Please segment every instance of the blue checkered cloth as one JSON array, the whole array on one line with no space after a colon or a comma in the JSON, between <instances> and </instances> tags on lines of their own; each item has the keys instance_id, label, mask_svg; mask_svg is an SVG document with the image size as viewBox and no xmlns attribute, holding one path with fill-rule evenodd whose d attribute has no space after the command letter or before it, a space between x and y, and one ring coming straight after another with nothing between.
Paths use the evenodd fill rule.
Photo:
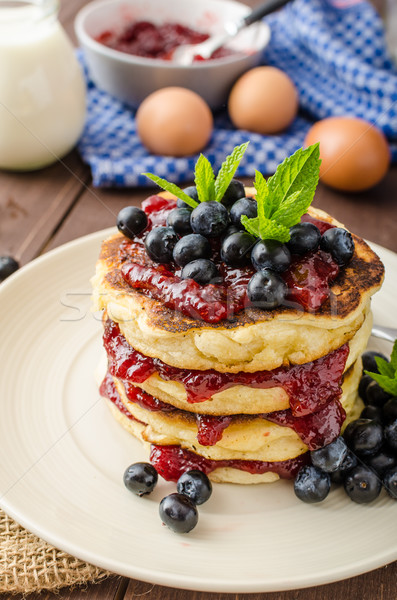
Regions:
<instances>
[{"instance_id":1,"label":"blue checkered cloth","mask_svg":"<svg viewBox=\"0 0 397 600\"><path fill-rule=\"evenodd\" d=\"M302 146L306 133L314 121L330 116L347 115L361 117L376 124L389 138L393 161L397 163L397 71L388 54L382 21L372 6L365 0L297 0L267 18L272 31L271 41L263 56L263 63L279 67L289 75L298 89L301 112L287 131L279 135L265 136L234 128L225 112L215 115L214 129L210 142L203 151L217 172L226 155L238 144L251 140L236 176L253 176L256 168L265 174L273 173L279 163ZM180 158L151 155L141 144L136 132L134 111L95 87L85 69L88 92L88 114L85 129L79 144L80 155L91 167L94 185L106 187L147 186L154 185L141 173L150 172L178 183L194 180L194 164L199 155ZM84 66L84 57L79 55Z\"/></svg>"}]
</instances>

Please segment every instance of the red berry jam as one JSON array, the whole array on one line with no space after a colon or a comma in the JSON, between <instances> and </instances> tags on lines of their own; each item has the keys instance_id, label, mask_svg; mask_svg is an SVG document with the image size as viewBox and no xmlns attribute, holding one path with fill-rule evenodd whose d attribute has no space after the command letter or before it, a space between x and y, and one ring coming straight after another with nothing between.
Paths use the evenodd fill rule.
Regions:
<instances>
[{"instance_id":1,"label":"red berry jam","mask_svg":"<svg viewBox=\"0 0 397 600\"><path fill-rule=\"evenodd\" d=\"M271 371L260 371L252 373L241 372L237 373L223 373L213 370L189 370L169 366L159 359L146 356L132 348L121 333L118 325L110 320L105 321L103 341L109 360L109 368L112 375L134 383L142 383L156 372L163 380L177 381L185 386L188 403L200 402L210 398L216 393L237 385L244 385L262 389L280 386L288 393L292 414L297 417L313 413L332 400L338 399L341 395L341 382L349 350L347 344L319 359L302 365L294 365L290 367L280 367Z\"/></svg>"},{"instance_id":2,"label":"red berry jam","mask_svg":"<svg viewBox=\"0 0 397 600\"><path fill-rule=\"evenodd\" d=\"M187 44L197 44L203 42L209 38L209 34L196 31L186 26L176 23L165 23L161 25L156 25L150 22L144 21L138 21L127 25L120 31L105 31L94 39L99 42L112 49L129 54L147 58L167 60L172 59L173 51L179 46ZM214 59L232 55L236 53L226 47L222 47L213 52L211 58ZM203 57L198 55L195 60L205 60Z\"/></svg>"},{"instance_id":3,"label":"red berry jam","mask_svg":"<svg viewBox=\"0 0 397 600\"><path fill-rule=\"evenodd\" d=\"M290 479L295 478L299 470L304 466L310 462L309 452L290 460L273 462L241 460L237 459L221 460L214 460L205 458L175 445L165 446L152 445L150 456L150 460L162 477L169 481L177 481L183 473L190 470L197 469L207 474L218 468L222 468L231 467L254 474L262 474L268 472L277 473L281 478Z\"/></svg>"},{"instance_id":4,"label":"red berry jam","mask_svg":"<svg viewBox=\"0 0 397 600\"><path fill-rule=\"evenodd\" d=\"M167 307L180 312L187 316L210 323L216 323L232 317L250 306L247 294L247 285L255 271L253 267L231 268L220 259L220 240L212 240L213 260L217 266L223 281L218 284L200 285L191 279L181 280L181 268L172 263L166 265L156 263L149 258L144 247L144 241L147 234L154 226L165 225L168 212L176 206L175 201L165 199L159 196L151 196L143 202L142 207L148 216L149 223L146 230L132 241L125 239L120 244L119 257L122 264L121 271L123 278L131 287L160 302ZM308 311L317 311L329 296L329 285L339 274L339 266L328 253L319 250L300 257L294 256L290 267L281 275L289 287L288 305L294 307L299 306ZM302 219L312 222L321 229L325 230L333 226L306 215Z\"/></svg>"},{"instance_id":5,"label":"red berry jam","mask_svg":"<svg viewBox=\"0 0 397 600\"><path fill-rule=\"evenodd\" d=\"M101 384L99 391L101 396L106 398L112 402L123 414L131 420L141 422L133 416L124 405L115 386L112 377L108 372Z\"/></svg>"}]
</instances>

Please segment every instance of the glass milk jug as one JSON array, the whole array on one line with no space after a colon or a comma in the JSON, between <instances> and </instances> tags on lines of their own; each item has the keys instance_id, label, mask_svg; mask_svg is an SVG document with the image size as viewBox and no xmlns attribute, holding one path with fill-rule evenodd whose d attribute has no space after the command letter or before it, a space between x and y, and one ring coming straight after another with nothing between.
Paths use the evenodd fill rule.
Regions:
<instances>
[{"instance_id":1,"label":"glass milk jug","mask_svg":"<svg viewBox=\"0 0 397 600\"><path fill-rule=\"evenodd\" d=\"M85 85L72 45L58 21L58 0L30 0L22 2L15 0L0 0L0 168L11 170L32 170L46 166L61 158L74 147L82 132L85 116Z\"/></svg>"}]
</instances>

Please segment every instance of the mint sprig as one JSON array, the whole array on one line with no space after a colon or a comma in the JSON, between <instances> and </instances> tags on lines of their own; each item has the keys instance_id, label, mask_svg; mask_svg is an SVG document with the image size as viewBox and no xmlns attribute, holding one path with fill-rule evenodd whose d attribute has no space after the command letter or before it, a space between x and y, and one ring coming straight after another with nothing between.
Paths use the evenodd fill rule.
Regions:
<instances>
[{"instance_id":1,"label":"mint sprig","mask_svg":"<svg viewBox=\"0 0 397 600\"><path fill-rule=\"evenodd\" d=\"M305 214L313 199L319 178L319 170L321 162L319 155L319 144L315 144L305 149L300 149L281 163L274 174L266 181L262 174L256 170L254 184L258 209L258 216L254 218L242 216L241 221L246 230L250 233L262 239L273 239L284 243L290 240L289 228L300 222L301 216Z\"/></svg>"},{"instance_id":2,"label":"mint sprig","mask_svg":"<svg viewBox=\"0 0 397 600\"><path fill-rule=\"evenodd\" d=\"M374 373L366 370L365 373L370 376L388 393L394 396L397 396L397 339L394 344L389 362L381 357L375 357L375 361L379 371L379 373Z\"/></svg>"},{"instance_id":3,"label":"mint sprig","mask_svg":"<svg viewBox=\"0 0 397 600\"><path fill-rule=\"evenodd\" d=\"M249 143L250 142L246 142L235 148L222 164L216 177L212 167L208 159L201 154L195 166L195 177L194 182L197 189L199 202L216 201L220 203L241 161ZM175 184L170 182L151 173L142 173L163 189L171 193L194 209L199 204L189 196L180 188Z\"/></svg>"}]
</instances>

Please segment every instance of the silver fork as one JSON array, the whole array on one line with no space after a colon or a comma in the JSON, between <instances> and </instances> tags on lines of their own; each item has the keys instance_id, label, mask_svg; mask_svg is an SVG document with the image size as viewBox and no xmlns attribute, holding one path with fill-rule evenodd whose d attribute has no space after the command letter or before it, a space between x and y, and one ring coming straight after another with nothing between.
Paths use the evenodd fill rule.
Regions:
<instances>
[{"instance_id":1,"label":"silver fork","mask_svg":"<svg viewBox=\"0 0 397 600\"><path fill-rule=\"evenodd\" d=\"M392 343L397 339L397 330L396 328L386 327L378 325L375 324L372 329L372 336L381 339L388 341Z\"/></svg>"}]
</instances>

